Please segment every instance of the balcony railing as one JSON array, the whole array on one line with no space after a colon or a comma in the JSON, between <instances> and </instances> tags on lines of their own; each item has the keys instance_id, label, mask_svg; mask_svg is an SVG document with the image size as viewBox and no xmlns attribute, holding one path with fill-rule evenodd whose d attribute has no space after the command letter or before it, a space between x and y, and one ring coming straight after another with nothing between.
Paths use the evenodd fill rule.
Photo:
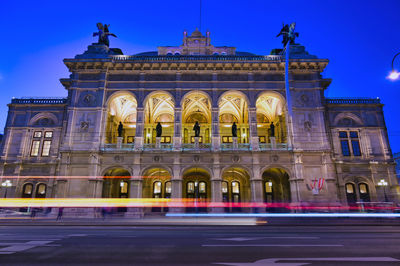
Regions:
<instances>
[{"instance_id":1,"label":"balcony railing","mask_svg":"<svg viewBox=\"0 0 400 266\"><path fill-rule=\"evenodd\" d=\"M184 145L183 143L181 147L182 151L211 151L211 144L209 143L199 143L197 148L196 145L196 144L191 143L189 144L185 143Z\"/></svg>"},{"instance_id":2,"label":"balcony railing","mask_svg":"<svg viewBox=\"0 0 400 266\"><path fill-rule=\"evenodd\" d=\"M250 144L246 143L243 143L237 144L237 148L233 143L225 143L220 145L220 150L223 151L239 150L243 151L247 151L251 150Z\"/></svg>"},{"instance_id":3,"label":"balcony railing","mask_svg":"<svg viewBox=\"0 0 400 266\"><path fill-rule=\"evenodd\" d=\"M67 102L67 98L13 98L11 101L12 104L66 104Z\"/></svg>"},{"instance_id":4,"label":"balcony railing","mask_svg":"<svg viewBox=\"0 0 400 266\"><path fill-rule=\"evenodd\" d=\"M196 144L190 143L186 143L181 145L180 149L178 151L212 151L212 143L199 143L197 148ZM102 151L135 151L135 144L121 144L119 148L118 144L112 143L114 144L104 144L100 147ZM239 143L236 148L232 143L222 143L219 148L220 151L251 151L252 149L250 143ZM170 151L174 150L173 144L169 143L163 143L158 147L154 142L149 144L143 144L142 148L138 151ZM289 150L288 143L277 143L273 146L272 144L268 143L259 143L259 151L278 150Z\"/></svg>"},{"instance_id":5,"label":"balcony railing","mask_svg":"<svg viewBox=\"0 0 400 266\"><path fill-rule=\"evenodd\" d=\"M259 146L260 151L275 150L288 150L289 148L287 143L277 143L274 145L273 145L270 143L260 143Z\"/></svg>"},{"instance_id":6,"label":"balcony railing","mask_svg":"<svg viewBox=\"0 0 400 266\"><path fill-rule=\"evenodd\" d=\"M380 104L380 99L378 98L325 98L325 103L328 104Z\"/></svg>"},{"instance_id":7,"label":"balcony railing","mask_svg":"<svg viewBox=\"0 0 400 266\"><path fill-rule=\"evenodd\" d=\"M247 56L213 55L188 55L170 56L168 55L154 56L132 55L134 56L122 55L116 55L111 58L116 61L145 61L145 62L149 61L153 62L154 61L209 61L281 61L281 56L279 55L256 56L258 55L251 56Z\"/></svg>"}]
</instances>

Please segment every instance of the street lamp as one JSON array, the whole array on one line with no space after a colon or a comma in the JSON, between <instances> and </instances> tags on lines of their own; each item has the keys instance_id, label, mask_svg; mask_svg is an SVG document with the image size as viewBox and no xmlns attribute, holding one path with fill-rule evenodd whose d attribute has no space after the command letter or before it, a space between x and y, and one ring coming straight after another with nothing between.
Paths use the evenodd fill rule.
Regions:
<instances>
[{"instance_id":1,"label":"street lamp","mask_svg":"<svg viewBox=\"0 0 400 266\"><path fill-rule=\"evenodd\" d=\"M12 185L11 181L10 180L6 180L0 184L2 185L0 186L5 187L6 191L5 189L5 194L4 198L8 197L7 196L7 191L9 186L10 188Z\"/></svg>"},{"instance_id":2,"label":"street lamp","mask_svg":"<svg viewBox=\"0 0 400 266\"><path fill-rule=\"evenodd\" d=\"M395 68L394 70L394 61L396 57L400 54L400 52L398 53L393 57L391 67L392 67L392 71L391 72L388 76L387 78L394 81L395 80L399 79L400 75L400 71L399 73Z\"/></svg>"},{"instance_id":3,"label":"street lamp","mask_svg":"<svg viewBox=\"0 0 400 266\"><path fill-rule=\"evenodd\" d=\"M387 194L386 193L386 186L388 186L388 183L383 179L381 179L377 184L378 186L383 187L384 192L385 202L388 202Z\"/></svg>"}]
</instances>

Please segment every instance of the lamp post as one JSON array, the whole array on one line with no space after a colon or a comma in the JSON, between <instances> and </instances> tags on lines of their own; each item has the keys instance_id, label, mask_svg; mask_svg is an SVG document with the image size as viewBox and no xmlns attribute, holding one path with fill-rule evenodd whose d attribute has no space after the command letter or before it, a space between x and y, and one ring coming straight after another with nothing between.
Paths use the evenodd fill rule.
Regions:
<instances>
[{"instance_id":1,"label":"lamp post","mask_svg":"<svg viewBox=\"0 0 400 266\"><path fill-rule=\"evenodd\" d=\"M383 187L384 194L385 200L385 202L388 202L388 200L386 192L386 186L388 186L388 183L383 179L381 179L377 184L378 186Z\"/></svg>"},{"instance_id":2,"label":"lamp post","mask_svg":"<svg viewBox=\"0 0 400 266\"><path fill-rule=\"evenodd\" d=\"M2 185L0 186L5 187L5 193L4 198L8 197L7 196L7 192L9 186L10 188L12 185L11 181L10 180L6 180L0 184Z\"/></svg>"},{"instance_id":3,"label":"lamp post","mask_svg":"<svg viewBox=\"0 0 400 266\"><path fill-rule=\"evenodd\" d=\"M397 56L400 55L400 52L398 53L393 57L391 65L392 69L392 70L388 76L387 78L394 81L395 80L399 79L400 75L400 71L399 73L395 68L394 70L394 61Z\"/></svg>"}]
</instances>

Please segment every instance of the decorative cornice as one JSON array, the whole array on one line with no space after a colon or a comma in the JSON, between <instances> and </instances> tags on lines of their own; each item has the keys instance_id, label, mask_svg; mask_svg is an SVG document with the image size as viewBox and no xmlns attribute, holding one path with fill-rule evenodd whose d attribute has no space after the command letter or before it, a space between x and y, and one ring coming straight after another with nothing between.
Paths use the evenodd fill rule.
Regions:
<instances>
[{"instance_id":1,"label":"decorative cornice","mask_svg":"<svg viewBox=\"0 0 400 266\"><path fill-rule=\"evenodd\" d=\"M274 56L270 58L270 56L237 57L229 56L225 57L189 56L185 56L170 58L167 56L141 57L128 56L124 58L120 56L115 56L108 59L65 59L64 62L71 72L83 70L92 71L106 70L137 71L244 71L248 72L267 71L274 71L283 72L285 65L280 56ZM290 70L298 72L322 72L330 60L324 59L295 59L290 61Z\"/></svg>"}]
</instances>

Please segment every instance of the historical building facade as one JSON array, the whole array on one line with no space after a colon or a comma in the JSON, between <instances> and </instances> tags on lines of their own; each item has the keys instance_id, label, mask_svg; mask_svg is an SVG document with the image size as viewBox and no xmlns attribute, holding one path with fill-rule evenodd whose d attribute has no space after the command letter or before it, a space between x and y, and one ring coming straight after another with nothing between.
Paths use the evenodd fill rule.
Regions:
<instances>
[{"instance_id":1,"label":"historical building facade","mask_svg":"<svg viewBox=\"0 0 400 266\"><path fill-rule=\"evenodd\" d=\"M68 94L67 98L53 99L24 98L11 100L0 153L0 174L4 180L11 178L13 184L8 197L51 197L62 198L75 197L98 198L105 197L154 198L201 198L213 202L313 202L351 204L361 201L384 201L383 189L376 184L382 178L388 182L387 190L390 202L398 199L398 188L394 163L390 148L380 99L329 99L324 97L324 92L332 80L323 77L322 73L329 61L309 54L302 45L291 45L289 70L290 94L293 117L288 116L285 89L285 61L276 48L270 55L262 56L238 51L233 47L215 47L211 44L209 31L204 37L197 29L189 36L185 31L182 46L159 47L157 51L128 56L103 44L91 44L85 53L63 61L71 73L70 77L60 79ZM197 138L193 128L196 121L201 127ZM232 131L233 121L237 128L235 138Z\"/></svg>"}]
</instances>

